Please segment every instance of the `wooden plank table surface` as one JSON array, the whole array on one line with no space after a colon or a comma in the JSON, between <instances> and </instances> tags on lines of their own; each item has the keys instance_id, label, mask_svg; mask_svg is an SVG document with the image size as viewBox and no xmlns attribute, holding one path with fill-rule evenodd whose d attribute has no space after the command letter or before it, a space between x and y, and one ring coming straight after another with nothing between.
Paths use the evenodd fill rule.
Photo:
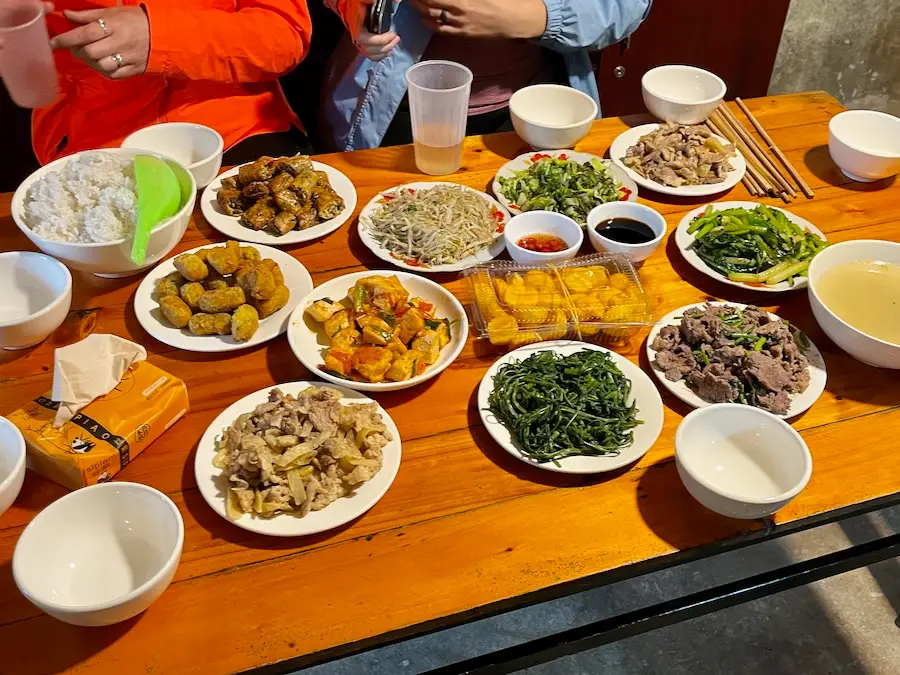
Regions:
<instances>
[{"instance_id":1,"label":"wooden plank table surface","mask_svg":"<svg viewBox=\"0 0 900 675\"><path fill-rule=\"evenodd\" d=\"M396 421L403 439L403 460L397 479L382 501L358 520L331 532L300 539L267 538L235 527L214 513L197 492L192 459L201 434L223 408L250 392L282 382L315 378L295 360L285 337L246 351L217 355L183 352L154 341L137 323L131 303L140 277L111 281L76 272L72 312L61 330L37 348L0 355L1 415L50 389L53 349L97 331L117 334L145 345L151 362L188 382L192 411L116 477L160 488L177 503L185 522L184 552L175 580L165 594L143 615L109 628L75 628L44 615L18 593L9 567L17 538L34 514L67 491L29 471L19 500L0 519L0 671L9 675L65 671L98 673L230 673L291 660L296 665L469 619L700 555L771 533L772 522L730 520L706 510L691 498L678 479L673 460L674 431L688 407L666 394L665 425L658 442L638 463L616 473L594 476L564 476L525 466L494 444L480 423L474 401L476 386L497 355L488 345L471 341L448 371L418 388L376 396ZM774 518L776 529L900 493L900 389L896 372L864 366L838 350L815 325L804 292L762 296L723 285L693 270L675 249L673 236L640 270L660 316L680 306L710 297L765 304L809 333L828 361L828 387L818 403L793 423L810 446L815 465L809 486ZM827 152L827 122L842 106L822 92L749 100L748 105L816 192L815 200L798 199L789 209L819 226L832 242L864 238L900 240L900 186L889 181L871 184L850 183L832 163ZM423 178L416 172L411 146L319 157L347 174L357 186L360 208L379 190ZM386 268L359 241L354 220L323 240L286 249L308 267L316 283L357 270ZM466 139L463 169L451 179L485 191L501 164L527 149L514 133ZM646 116L600 120L577 149L602 155L625 127L649 121ZM665 199L644 190L639 199L664 213L671 233L683 215L704 200ZM0 196L1 250L32 249L10 219L9 194ZM176 252L221 239L198 212ZM620 351L649 371L642 354L646 329ZM453 274L437 278L464 299L467 289ZM741 184L718 200L750 198Z\"/></svg>"}]
</instances>

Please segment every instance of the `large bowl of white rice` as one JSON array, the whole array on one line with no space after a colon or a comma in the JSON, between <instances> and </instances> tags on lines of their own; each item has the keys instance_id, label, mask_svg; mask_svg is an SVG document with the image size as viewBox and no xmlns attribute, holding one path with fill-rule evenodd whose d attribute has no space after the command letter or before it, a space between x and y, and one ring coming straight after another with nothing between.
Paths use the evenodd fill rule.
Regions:
<instances>
[{"instance_id":1,"label":"large bowl of white rice","mask_svg":"<svg viewBox=\"0 0 900 675\"><path fill-rule=\"evenodd\" d=\"M82 152L56 160L33 173L16 189L11 206L13 221L41 251L58 259L71 268L103 276L119 277L133 275L157 264L177 245L186 231L196 198L196 183L188 170L175 160L157 154L171 165L182 186L182 206L174 216L157 224L152 231L145 262L139 265L132 263L130 256L137 215L137 198L134 179L133 158L140 154L156 154L145 151L118 148Z\"/></svg>"}]
</instances>

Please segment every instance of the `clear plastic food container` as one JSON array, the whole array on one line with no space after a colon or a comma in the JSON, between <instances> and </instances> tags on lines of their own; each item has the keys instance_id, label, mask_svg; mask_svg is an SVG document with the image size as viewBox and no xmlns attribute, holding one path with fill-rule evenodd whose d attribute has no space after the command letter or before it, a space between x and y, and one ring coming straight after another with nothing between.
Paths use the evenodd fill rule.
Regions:
<instances>
[{"instance_id":1,"label":"clear plastic food container","mask_svg":"<svg viewBox=\"0 0 900 675\"><path fill-rule=\"evenodd\" d=\"M641 328L653 324L651 302L631 261L623 255L602 253L558 263L538 264L522 264L509 261L495 261L467 269L460 276L468 282L468 302L474 327L478 336L487 339L496 347L508 350L547 340L569 339L609 345L625 343Z\"/></svg>"}]
</instances>

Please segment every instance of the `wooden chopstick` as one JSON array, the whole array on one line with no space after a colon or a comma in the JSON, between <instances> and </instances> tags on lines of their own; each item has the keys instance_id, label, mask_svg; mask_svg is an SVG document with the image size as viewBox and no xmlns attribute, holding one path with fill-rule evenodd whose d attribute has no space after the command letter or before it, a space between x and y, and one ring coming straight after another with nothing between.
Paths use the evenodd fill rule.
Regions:
<instances>
[{"instance_id":1,"label":"wooden chopstick","mask_svg":"<svg viewBox=\"0 0 900 675\"><path fill-rule=\"evenodd\" d=\"M735 102L743 112L767 145L769 149L781 162L807 198L813 198L815 193L797 171L781 150L774 142L766 131L747 107L740 97L736 97Z\"/></svg>"},{"instance_id":2,"label":"wooden chopstick","mask_svg":"<svg viewBox=\"0 0 900 675\"><path fill-rule=\"evenodd\" d=\"M798 196L791 185L768 158L763 149L731 112L727 105L723 103L717 109L717 110L749 148L763 167L770 173L776 183L780 185L782 190L794 197Z\"/></svg>"},{"instance_id":3,"label":"wooden chopstick","mask_svg":"<svg viewBox=\"0 0 900 675\"><path fill-rule=\"evenodd\" d=\"M765 194L764 192L750 173L746 173L742 181L747 188L751 195L756 196L762 196Z\"/></svg>"},{"instance_id":4,"label":"wooden chopstick","mask_svg":"<svg viewBox=\"0 0 900 675\"><path fill-rule=\"evenodd\" d=\"M778 196L779 192L767 175L755 162L754 158L744 143L740 140L732 129L726 125L724 120L714 112L707 121L707 123L713 133L725 138L737 148L744 156L747 166L747 171L754 179L765 193L769 193L773 196Z\"/></svg>"}]
</instances>

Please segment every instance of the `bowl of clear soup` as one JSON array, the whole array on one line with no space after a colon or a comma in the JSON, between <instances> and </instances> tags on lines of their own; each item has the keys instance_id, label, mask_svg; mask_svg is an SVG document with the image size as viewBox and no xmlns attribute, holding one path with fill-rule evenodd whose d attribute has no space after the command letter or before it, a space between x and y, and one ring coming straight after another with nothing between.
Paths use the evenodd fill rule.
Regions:
<instances>
[{"instance_id":1,"label":"bowl of clear soup","mask_svg":"<svg viewBox=\"0 0 900 675\"><path fill-rule=\"evenodd\" d=\"M831 245L818 254L811 263L808 274L808 294L813 313L822 330L842 349L857 360L876 367L900 369L900 243L875 240L857 240Z\"/></svg>"}]
</instances>

